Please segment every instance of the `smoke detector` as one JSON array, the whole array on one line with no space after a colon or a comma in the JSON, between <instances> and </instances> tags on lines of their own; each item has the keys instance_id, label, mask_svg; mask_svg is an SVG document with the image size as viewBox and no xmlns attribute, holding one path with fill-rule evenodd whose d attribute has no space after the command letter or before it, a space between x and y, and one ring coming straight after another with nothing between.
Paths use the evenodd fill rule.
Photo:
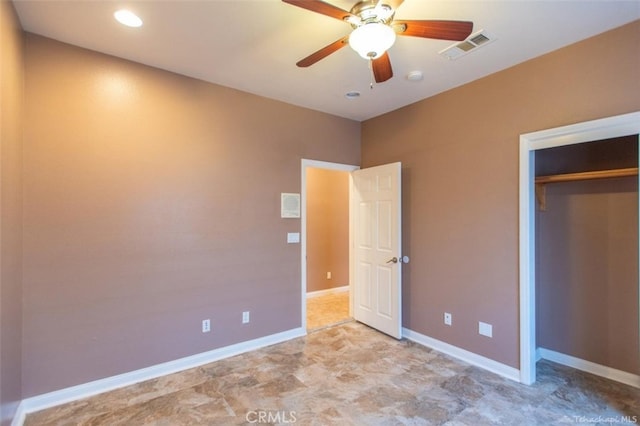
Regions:
<instances>
[{"instance_id":1,"label":"smoke detector","mask_svg":"<svg viewBox=\"0 0 640 426\"><path fill-rule=\"evenodd\" d=\"M459 42L440 51L439 54L450 60L455 60L471 52L496 40L496 37L483 30L478 31L478 32L471 34L468 38L461 42Z\"/></svg>"},{"instance_id":2,"label":"smoke detector","mask_svg":"<svg viewBox=\"0 0 640 426\"><path fill-rule=\"evenodd\" d=\"M408 73L406 77L408 79L407 80L416 82L419 81L423 80L423 72L418 70L416 70Z\"/></svg>"}]
</instances>

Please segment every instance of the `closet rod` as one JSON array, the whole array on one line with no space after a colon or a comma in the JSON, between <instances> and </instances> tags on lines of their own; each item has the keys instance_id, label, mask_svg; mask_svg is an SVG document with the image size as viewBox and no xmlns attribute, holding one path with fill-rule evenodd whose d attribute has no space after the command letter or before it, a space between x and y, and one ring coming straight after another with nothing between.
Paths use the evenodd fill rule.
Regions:
<instances>
[{"instance_id":1,"label":"closet rod","mask_svg":"<svg viewBox=\"0 0 640 426\"><path fill-rule=\"evenodd\" d=\"M546 197L545 184L561 182L595 179L599 179L620 177L637 176L638 174L638 167L626 168L606 170L550 175L535 177L535 193L539 208L542 212L546 210Z\"/></svg>"},{"instance_id":2,"label":"closet rod","mask_svg":"<svg viewBox=\"0 0 640 426\"><path fill-rule=\"evenodd\" d=\"M609 178L635 176L638 175L638 170L637 166L632 168L626 168L606 170L562 174L539 176L535 178L535 183L538 184L584 180Z\"/></svg>"}]
</instances>

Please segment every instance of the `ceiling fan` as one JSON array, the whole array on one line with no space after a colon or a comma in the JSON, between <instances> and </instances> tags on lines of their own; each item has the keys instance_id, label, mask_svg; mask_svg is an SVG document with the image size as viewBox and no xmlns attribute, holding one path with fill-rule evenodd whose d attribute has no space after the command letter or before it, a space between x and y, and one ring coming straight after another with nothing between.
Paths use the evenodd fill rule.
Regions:
<instances>
[{"instance_id":1,"label":"ceiling fan","mask_svg":"<svg viewBox=\"0 0 640 426\"><path fill-rule=\"evenodd\" d=\"M365 0L357 2L349 12L320 0L283 0L283 2L347 22L354 28L351 34L347 35L304 58L297 63L297 67L307 67L314 64L348 44L365 59L370 60L375 81L379 83L386 81L393 76L393 72L387 50L395 43L396 34L406 36L459 41L466 39L471 33L473 26L473 22L463 21L437 20L395 20L394 16L397 9L405 0Z\"/></svg>"}]
</instances>

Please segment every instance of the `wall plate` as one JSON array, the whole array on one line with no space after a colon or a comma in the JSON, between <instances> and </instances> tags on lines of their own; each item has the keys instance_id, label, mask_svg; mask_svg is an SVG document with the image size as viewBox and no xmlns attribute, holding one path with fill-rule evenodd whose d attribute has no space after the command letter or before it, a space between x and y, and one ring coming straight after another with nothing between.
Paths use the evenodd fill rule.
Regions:
<instances>
[{"instance_id":1,"label":"wall plate","mask_svg":"<svg viewBox=\"0 0 640 426\"><path fill-rule=\"evenodd\" d=\"M281 218L300 218L300 194L292 193L281 193Z\"/></svg>"}]
</instances>

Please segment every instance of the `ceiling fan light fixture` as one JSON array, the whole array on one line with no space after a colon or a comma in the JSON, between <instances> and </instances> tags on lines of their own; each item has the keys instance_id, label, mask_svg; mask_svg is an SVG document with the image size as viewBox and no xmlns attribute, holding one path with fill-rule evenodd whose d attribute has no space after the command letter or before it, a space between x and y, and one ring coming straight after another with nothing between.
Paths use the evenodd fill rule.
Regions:
<instances>
[{"instance_id":1,"label":"ceiling fan light fixture","mask_svg":"<svg viewBox=\"0 0 640 426\"><path fill-rule=\"evenodd\" d=\"M388 25L378 22L373 22L362 25L354 30L349 37L349 44L359 55L365 59L376 59L382 55L394 44L396 37L395 31Z\"/></svg>"}]
</instances>

